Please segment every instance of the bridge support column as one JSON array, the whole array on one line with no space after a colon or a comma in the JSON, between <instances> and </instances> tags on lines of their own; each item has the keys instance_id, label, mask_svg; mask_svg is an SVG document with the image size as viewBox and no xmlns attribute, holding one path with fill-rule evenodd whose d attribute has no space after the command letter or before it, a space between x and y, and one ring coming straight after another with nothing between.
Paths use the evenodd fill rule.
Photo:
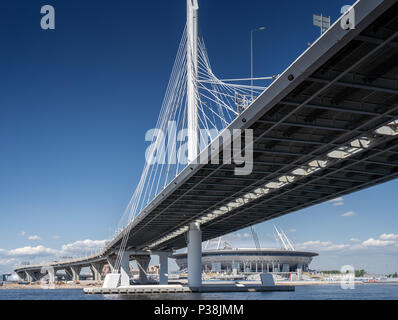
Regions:
<instances>
[{"instance_id":1,"label":"bridge support column","mask_svg":"<svg viewBox=\"0 0 398 320\"><path fill-rule=\"evenodd\" d=\"M41 272L39 271L33 271L29 270L31 271L25 271L26 277L28 282L35 282L40 280L42 276Z\"/></svg>"},{"instance_id":2,"label":"bridge support column","mask_svg":"<svg viewBox=\"0 0 398 320\"><path fill-rule=\"evenodd\" d=\"M97 281L95 282L100 282L102 279L102 264L98 263L95 263L91 264L91 268L90 266L93 276L93 280Z\"/></svg>"},{"instance_id":3,"label":"bridge support column","mask_svg":"<svg viewBox=\"0 0 398 320\"><path fill-rule=\"evenodd\" d=\"M26 276L26 280L29 282L33 282L37 280L34 275L34 272L30 271L25 271Z\"/></svg>"},{"instance_id":4,"label":"bridge support column","mask_svg":"<svg viewBox=\"0 0 398 320\"><path fill-rule=\"evenodd\" d=\"M25 272L17 272L18 277L22 280L25 280L26 274Z\"/></svg>"},{"instance_id":5,"label":"bridge support column","mask_svg":"<svg viewBox=\"0 0 398 320\"><path fill-rule=\"evenodd\" d=\"M47 272L49 276L49 283L51 284L55 284L56 280L56 270L53 268L51 267L47 269Z\"/></svg>"},{"instance_id":6,"label":"bridge support column","mask_svg":"<svg viewBox=\"0 0 398 320\"><path fill-rule=\"evenodd\" d=\"M71 269L72 268L66 268L64 269L65 273L65 277L66 281L73 281L73 273Z\"/></svg>"},{"instance_id":7,"label":"bridge support column","mask_svg":"<svg viewBox=\"0 0 398 320\"><path fill-rule=\"evenodd\" d=\"M120 268L121 268L120 272L121 274L120 281L120 285L123 286L130 286L130 274L131 276L130 269L130 256L131 256L130 252L124 252L121 260L121 264Z\"/></svg>"},{"instance_id":8,"label":"bridge support column","mask_svg":"<svg viewBox=\"0 0 398 320\"><path fill-rule=\"evenodd\" d=\"M162 253L160 254L159 255L159 266L160 264L159 271L159 284L162 285L168 285L168 260L169 254L167 253Z\"/></svg>"},{"instance_id":9,"label":"bridge support column","mask_svg":"<svg viewBox=\"0 0 398 320\"><path fill-rule=\"evenodd\" d=\"M192 223L189 230L188 237L188 283L189 287L200 287L202 284L202 236L200 228L198 224Z\"/></svg>"},{"instance_id":10,"label":"bridge support column","mask_svg":"<svg viewBox=\"0 0 398 320\"><path fill-rule=\"evenodd\" d=\"M72 281L77 282L80 280L80 275L81 267L75 266L74 266L70 267L70 268L72 272Z\"/></svg>"},{"instance_id":11,"label":"bridge support column","mask_svg":"<svg viewBox=\"0 0 398 320\"><path fill-rule=\"evenodd\" d=\"M144 284L148 282L147 273L147 272L149 265L151 259L150 256L140 256L136 258L136 259L139 270L139 280L140 284Z\"/></svg>"},{"instance_id":12,"label":"bridge support column","mask_svg":"<svg viewBox=\"0 0 398 320\"><path fill-rule=\"evenodd\" d=\"M116 267L116 262L117 258L115 257L113 257L109 256L108 258L107 256L107 262L110 268L111 273L115 273L116 272L115 265Z\"/></svg>"}]
</instances>

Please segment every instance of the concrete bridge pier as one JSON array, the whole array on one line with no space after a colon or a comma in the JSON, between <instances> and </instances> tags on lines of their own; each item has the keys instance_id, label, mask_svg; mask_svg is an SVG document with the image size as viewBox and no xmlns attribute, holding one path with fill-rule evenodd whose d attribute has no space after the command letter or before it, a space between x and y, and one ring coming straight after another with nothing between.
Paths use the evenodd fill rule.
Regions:
<instances>
[{"instance_id":1,"label":"concrete bridge pier","mask_svg":"<svg viewBox=\"0 0 398 320\"><path fill-rule=\"evenodd\" d=\"M159 266L160 264L159 273L159 284L162 285L168 285L168 261L169 253L160 253L159 256Z\"/></svg>"},{"instance_id":2,"label":"concrete bridge pier","mask_svg":"<svg viewBox=\"0 0 398 320\"><path fill-rule=\"evenodd\" d=\"M55 268L51 267L47 269L47 272L49 276L49 283L51 284L55 284L56 280L56 272Z\"/></svg>"},{"instance_id":3,"label":"concrete bridge pier","mask_svg":"<svg viewBox=\"0 0 398 320\"><path fill-rule=\"evenodd\" d=\"M107 262L110 267L111 274L112 273L113 273L117 272L116 267L115 269L117 257L114 257L110 256L108 257L107 258Z\"/></svg>"},{"instance_id":4,"label":"concrete bridge pier","mask_svg":"<svg viewBox=\"0 0 398 320\"><path fill-rule=\"evenodd\" d=\"M26 272L17 272L17 274L21 280L24 280L26 277Z\"/></svg>"},{"instance_id":5,"label":"concrete bridge pier","mask_svg":"<svg viewBox=\"0 0 398 320\"><path fill-rule=\"evenodd\" d=\"M103 264L99 263L92 263L90 267L93 275L93 279L97 282L103 281L102 280L102 272Z\"/></svg>"},{"instance_id":6,"label":"concrete bridge pier","mask_svg":"<svg viewBox=\"0 0 398 320\"><path fill-rule=\"evenodd\" d=\"M72 274L72 281L77 282L81 279L80 278L81 267L75 266L71 266L73 267L70 267Z\"/></svg>"},{"instance_id":7,"label":"concrete bridge pier","mask_svg":"<svg viewBox=\"0 0 398 320\"><path fill-rule=\"evenodd\" d=\"M130 268L130 259L131 253L127 251L125 253L124 251L122 258L121 257L120 274L121 274L120 279L120 285L123 286L129 286L130 284L130 275L131 277Z\"/></svg>"},{"instance_id":8,"label":"concrete bridge pier","mask_svg":"<svg viewBox=\"0 0 398 320\"><path fill-rule=\"evenodd\" d=\"M140 284L144 284L148 282L147 273L147 272L149 265L151 259L149 255L147 256L140 256L136 257L136 261L139 269L139 280Z\"/></svg>"},{"instance_id":9,"label":"concrete bridge pier","mask_svg":"<svg viewBox=\"0 0 398 320\"><path fill-rule=\"evenodd\" d=\"M26 276L26 280L29 282L34 282L39 281L42 277L43 276L40 271L25 270L27 271L24 272Z\"/></svg>"},{"instance_id":10,"label":"concrete bridge pier","mask_svg":"<svg viewBox=\"0 0 398 320\"><path fill-rule=\"evenodd\" d=\"M71 269L72 268L65 268L64 271L65 271L65 275L66 281L73 281L73 273Z\"/></svg>"},{"instance_id":11,"label":"concrete bridge pier","mask_svg":"<svg viewBox=\"0 0 398 320\"><path fill-rule=\"evenodd\" d=\"M188 283L189 287L200 287L202 284L202 234L199 225L195 223L191 223L188 235Z\"/></svg>"},{"instance_id":12,"label":"concrete bridge pier","mask_svg":"<svg viewBox=\"0 0 398 320\"><path fill-rule=\"evenodd\" d=\"M30 282L34 282L38 280L35 276L34 272L32 271L25 271L25 276L27 281Z\"/></svg>"}]
</instances>

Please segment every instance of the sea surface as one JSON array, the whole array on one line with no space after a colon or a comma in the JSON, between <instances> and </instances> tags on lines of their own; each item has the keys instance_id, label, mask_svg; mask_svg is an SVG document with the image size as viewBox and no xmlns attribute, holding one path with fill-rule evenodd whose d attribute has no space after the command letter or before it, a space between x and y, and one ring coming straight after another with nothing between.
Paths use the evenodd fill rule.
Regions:
<instances>
[{"instance_id":1,"label":"sea surface","mask_svg":"<svg viewBox=\"0 0 398 320\"><path fill-rule=\"evenodd\" d=\"M331 285L301 286L297 286L295 292L276 292L242 293L208 293L186 294L149 295L133 296L126 297L118 296L85 295L81 289L59 290L32 290L28 289L8 290L0 290L0 300L119 300L216 300L398 300L398 284L365 284L363 285L358 285L352 290L343 290L339 285Z\"/></svg>"}]
</instances>

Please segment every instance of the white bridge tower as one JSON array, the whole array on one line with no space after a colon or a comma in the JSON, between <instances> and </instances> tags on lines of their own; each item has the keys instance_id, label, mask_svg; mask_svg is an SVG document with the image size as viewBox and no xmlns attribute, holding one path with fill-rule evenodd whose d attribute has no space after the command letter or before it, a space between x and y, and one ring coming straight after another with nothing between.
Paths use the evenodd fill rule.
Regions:
<instances>
[{"instance_id":1,"label":"white bridge tower","mask_svg":"<svg viewBox=\"0 0 398 320\"><path fill-rule=\"evenodd\" d=\"M199 151L198 119L198 86L197 82L198 78L198 12L199 8L198 4L198 0L187 0L187 103L188 107L187 111L188 121L188 162L191 163L196 159Z\"/></svg>"}]
</instances>

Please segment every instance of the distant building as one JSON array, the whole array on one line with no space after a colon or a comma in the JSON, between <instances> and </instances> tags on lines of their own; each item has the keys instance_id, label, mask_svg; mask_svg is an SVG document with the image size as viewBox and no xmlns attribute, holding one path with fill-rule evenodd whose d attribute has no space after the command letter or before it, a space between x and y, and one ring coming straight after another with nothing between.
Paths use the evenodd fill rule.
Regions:
<instances>
[{"instance_id":1,"label":"distant building","mask_svg":"<svg viewBox=\"0 0 398 320\"><path fill-rule=\"evenodd\" d=\"M4 274L0 275L0 282L5 282L9 281L9 278L13 275L9 274Z\"/></svg>"},{"instance_id":2,"label":"distant building","mask_svg":"<svg viewBox=\"0 0 398 320\"><path fill-rule=\"evenodd\" d=\"M223 249L209 250L202 251L202 270L206 273L214 272L219 273L258 273L262 272L279 273L284 273L308 271L313 258L319 255L317 253L296 251L291 241L287 238L286 234L275 227L276 234L275 239L282 245L282 249L261 249L256 232L252 227L253 239L256 245L256 249L247 249L233 248L228 243ZM180 253L172 256L181 270L187 269L187 253Z\"/></svg>"},{"instance_id":3,"label":"distant building","mask_svg":"<svg viewBox=\"0 0 398 320\"><path fill-rule=\"evenodd\" d=\"M268 249L223 249L219 250L205 251L202 254L202 268L203 272L222 272L231 273L235 270L239 273L248 273L261 272L282 273L297 272L298 270L305 271L309 271L309 266L312 261L313 257L318 256L317 253ZM187 269L187 253L181 254L175 254L173 257L181 270Z\"/></svg>"},{"instance_id":4,"label":"distant building","mask_svg":"<svg viewBox=\"0 0 398 320\"><path fill-rule=\"evenodd\" d=\"M153 266L149 266L148 271L149 274L157 274L155 275L159 274L159 265L155 265Z\"/></svg>"}]
</instances>

